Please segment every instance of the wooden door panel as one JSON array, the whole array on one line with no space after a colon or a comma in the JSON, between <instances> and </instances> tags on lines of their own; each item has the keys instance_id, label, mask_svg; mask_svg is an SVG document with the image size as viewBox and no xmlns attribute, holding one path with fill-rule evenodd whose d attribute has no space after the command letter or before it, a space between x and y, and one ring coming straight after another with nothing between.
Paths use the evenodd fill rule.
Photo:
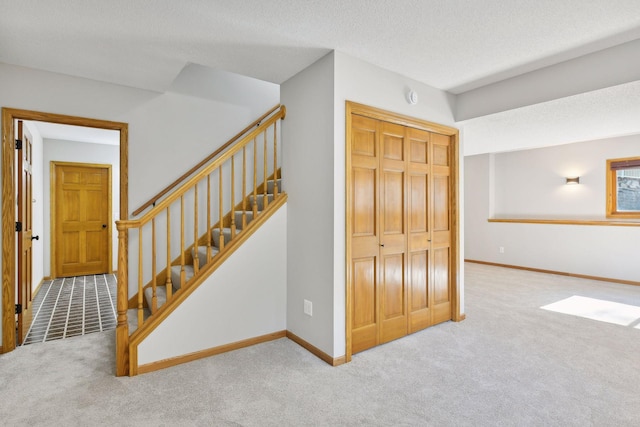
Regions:
<instances>
[{"instance_id":1,"label":"wooden door panel","mask_svg":"<svg viewBox=\"0 0 640 427\"><path fill-rule=\"evenodd\" d=\"M352 230L353 236L374 236L376 229L376 222L377 218L376 211L376 169L353 168L352 175L353 190L352 194L353 212L351 220L352 222Z\"/></svg>"},{"instance_id":2,"label":"wooden door panel","mask_svg":"<svg viewBox=\"0 0 640 427\"><path fill-rule=\"evenodd\" d=\"M428 308L428 281L427 277L428 265L428 251L416 251L411 254L411 303L410 307L412 312Z\"/></svg>"},{"instance_id":3,"label":"wooden door panel","mask_svg":"<svg viewBox=\"0 0 640 427\"><path fill-rule=\"evenodd\" d=\"M375 157L377 156L376 143L376 136L377 122L372 119L354 115L352 117L352 130L351 153L352 156L362 156Z\"/></svg>"},{"instance_id":4,"label":"wooden door panel","mask_svg":"<svg viewBox=\"0 0 640 427\"><path fill-rule=\"evenodd\" d=\"M413 173L410 177L409 188L410 205L409 214L409 233L426 233L428 230L427 226L428 212L428 200L429 196L428 191L428 175L424 174L417 175Z\"/></svg>"},{"instance_id":5,"label":"wooden door panel","mask_svg":"<svg viewBox=\"0 0 640 427\"><path fill-rule=\"evenodd\" d=\"M450 149L451 137L449 136L435 133L431 133L431 140L433 149L432 164L435 166L445 166L450 167Z\"/></svg>"},{"instance_id":6,"label":"wooden door panel","mask_svg":"<svg viewBox=\"0 0 640 427\"><path fill-rule=\"evenodd\" d=\"M384 171L382 185L381 216L383 221L382 228L383 239L387 234L404 234L404 220L405 216L404 203L404 173L400 172L395 172Z\"/></svg>"},{"instance_id":7,"label":"wooden door panel","mask_svg":"<svg viewBox=\"0 0 640 427\"><path fill-rule=\"evenodd\" d=\"M389 160L403 161L405 158L405 128L402 126L384 122L382 123L381 142L382 159Z\"/></svg>"},{"instance_id":8,"label":"wooden door panel","mask_svg":"<svg viewBox=\"0 0 640 427\"><path fill-rule=\"evenodd\" d=\"M110 173L109 166L74 164L56 164L55 169L55 208L56 232L56 275L63 277L104 273L109 272L109 252L110 192Z\"/></svg>"},{"instance_id":9,"label":"wooden door panel","mask_svg":"<svg viewBox=\"0 0 640 427\"><path fill-rule=\"evenodd\" d=\"M450 263L450 251L448 247L433 250L433 308L433 324L440 323L451 319L451 298L450 275L449 267Z\"/></svg>"},{"instance_id":10,"label":"wooden door panel","mask_svg":"<svg viewBox=\"0 0 640 427\"><path fill-rule=\"evenodd\" d=\"M433 231L449 230L449 176L433 176L433 218L434 216L433 225Z\"/></svg>"},{"instance_id":11,"label":"wooden door panel","mask_svg":"<svg viewBox=\"0 0 640 427\"><path fill-rule=\"evenodd\" d=\"M410 254L410 279L409 290L410 288L409 299L410 303L409 308L409 319L408 332L412 333L425 328L429 326L431 322L431 316L429 304L429 252L425 250L423 251L415 251Z\"/></svg>"},{"instance_id":12,"label":"wooden door panel","mask_svg":"<svg viewBox=\"0 0 640 427\"><path fill-rule=\"evenodd\" d=\"M388 320L404 315L404 269L403 254L392 254L394 255L384 256L382 260L383 264L382 281L383 291L383 300L382 310L383 320Z\"/></svg>"},{"instance_id":13,"label":"wooden door panel","mask_svg":"<svg viewBox=\"0 0 640 427\"><path fill-rule=\"evenodd\" d=\"M381 286L380 323L380 342L384 343L407 335L406 303L405 276L405 261L404 253L396 253L382 256ZM388 251L385 246L384 252Z\"/></svg>"}]
</instances>

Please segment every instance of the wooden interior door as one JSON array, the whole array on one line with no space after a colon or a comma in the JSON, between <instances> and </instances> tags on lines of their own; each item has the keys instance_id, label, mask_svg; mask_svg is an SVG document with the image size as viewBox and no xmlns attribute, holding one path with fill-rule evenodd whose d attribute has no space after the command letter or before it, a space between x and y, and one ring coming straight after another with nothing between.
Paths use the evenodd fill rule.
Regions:
<instances>
[{"instance_id":1,"label":"wooden interior door","mask_svg":"<svg viewBox=\"0 0 640 427\"><path fill-rule=\"evenodd\" d=\"M96 165L53 162L54 199L52 212L55 212L55 235L52 256L54 260L56 277L64 277L97 274L110 272L111 230L110 224L111 198L111 172L110 165Z\"/></svg>"},{"instance_id":2,"label":"wooden interior door","mask_svg":"<svg viewBox=\"0 0 640 427\"><path fill-rule=\"evenodd\" d=\"M454 136L423 128L410 126L405 119L392 115L388 122L377 109L372 115L351 113L348 122L348 183L347 232L348 340L352 354L401 337L432 325L454 318L454 252L452 170Z\"/></svg>"},{"instance_id":3,"label":"wooden interior door","mask_svg":"<svg viewBox=\"0 0 640 427\"><path fill-rule=\"evenodd\" d=\"M17 223L18 236L17 240L18 250L17 264L16 299L20 307L17 316L17 344L22 344L32 320L32 312L31 307L33 282L32 273L32 238L39 238L33 236L32 225L33 200L32 189L32 143L27 137L24 131L23 121L19 120L17 127L18 140L16 145L17 159L16 163L17 177Z\"/></svg>"}]
</instances>

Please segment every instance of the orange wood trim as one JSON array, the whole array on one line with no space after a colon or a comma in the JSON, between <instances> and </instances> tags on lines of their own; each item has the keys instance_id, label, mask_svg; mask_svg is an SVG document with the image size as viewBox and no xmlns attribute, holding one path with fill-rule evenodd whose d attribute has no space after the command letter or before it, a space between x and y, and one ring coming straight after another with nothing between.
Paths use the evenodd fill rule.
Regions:
<instances>
[{"instance_id":1,"label":"orange wood trim","mask_svg":"<svg viewBox=\"0 0 640 427\"><path fill-rule=\"evenodd\" d=\"M36 296L40 290L45 280L51 280L47 278L43 278L32 292L32 296L34 300Z\"/></svg>"},{"instance_id":2,"label":"orange wood trim","mask_svg":"<svg viewBox=\"0 0 640 427\"><path fill-rule=\"evenodd\" d=\"M0 354L3 354L4 353L3 348L4 347L0 346Z\"/></svg>"},{"instance_id":3,"label":"orange wood trim","mask_svg":"<svg viewBox=\"0 0 640 427\"><path fill-rule=\"evenodd\" d=\"M458 135L458 129L447 126L408 116L357 103L350 101L346 101L347 105L347 114L354 114L359 115L414 128L449 136Z\"/></svg>"},{"instance_id":4,"label":"orange wood trim","mask_svg":"<svg viewBox=\"0 0 640 427\"><path fill-rule=\"evenodd\" d=\"M346 363L346 355L336 358L334 358L295 334L287 330L286 333L286 337L293 341L305 349L325 362L332 366L338 366Z\"/></svg>"},{"instance_id":5,"label":"orange wood trim","mask_svg":"<svg viewBox=\"0 0 640 427\"><path fill-rule=\"evenodd\" d=\"M15 320L13 306L15 299L15 234L14 230L15 216L15 197L14 190L15 186L14 143L15 138L14 125L14 120L42 121L56 123L115 130L120 131L120 219L128 219L128 124L126 123L94 119L3 107L2 112L2 254L2 347L8 352L15 348L15 334L13 333Z\"/></svg>"},{"instance_id":6,"label":"orange wood trim","mask_svg":"<svg viewBox=\"0 0 640 427\"><path fill-rule=\"evenodd\" d=\"M550 270L528 267L497 263L475 260L465 259L465 262L486 265L515 269L534 272L558 275L592 280L609 282L628 285L640 286L640 281L634 281L594 276L572 273Z\"/></svg>"},{"instance_id":7,"label":"orange wood trim","mask_svg":"<svg viewBox=\"0 0 640 427\"><path fill-rule=\"evenodd\" d=\"M164 305L130 336L130 345L135 348L176 309L202 283L221 265L276 212L287 202L287 193L281 193L280 197L276 199L265 209L261 215L251 222L249 227L224 246L225 251L219 253L214 260L201 269L201 275L175 293L172 302Z\"/></svg>"},{"instance_id":8,"label":"orange wood trim","mask_svg":"<svg viewBox=\"0 0 640 427\"><path fill-rule=\"evenodd\" d=\"M287 109L280 105L276 105L245 128L222 145L212 153L168 186L142 205L132 213L133 217L139 214L144 210L170 191L183 181L193 174L206 164L233 144L242 136L253 128L260 125L263 120L274 112L279 108L283 109L283 119Z\"/></svg>"},{"instance_id":9,"label":"orange wood trim","mask_svg":"<svg viewBox=\"0 0 640 427\"><path fill-rule=\"evenodd\" d=\"M151 372L189 362L208 357L267 342L287 337L287 332L284 330L268 334L231 343L199 351L184 355L158 361L136 367L136 374L142 374Z\"/></svg>"},{"instance_id":10,"label":"orange wood trim","mask_svg":"<svg viewBox=\"0 0 640 427\"><path fill-rule=\"evenodd\" d=\"M570 219L546 219L524 218L489 218L487 222L498 223L516 223L539 224L571 225L602 226L625 226L640 227L640 220L632 221L634 220L612 219L592 220Z\"/></svg>"}]
</instances>

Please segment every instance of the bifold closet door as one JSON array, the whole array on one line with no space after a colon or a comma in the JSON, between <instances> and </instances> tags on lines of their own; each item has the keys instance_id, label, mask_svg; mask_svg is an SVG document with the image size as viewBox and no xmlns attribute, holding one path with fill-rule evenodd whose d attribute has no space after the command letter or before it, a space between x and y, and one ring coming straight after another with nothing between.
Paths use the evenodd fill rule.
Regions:
<instances>
[{"instance_id":1,"label":"bifold closet door","mask_svg":"<svg viewBox=\"0 0 640 427\"><path fill-rule=\"evenodd\" d=\"M350 287L351 349L355 353L398 338L451 318L450 259L451 244L450 165L450 137L398 124L352 114L350 133L350 202L349 211L351 252L348 282Z\"/></svg>"}]
</instances>

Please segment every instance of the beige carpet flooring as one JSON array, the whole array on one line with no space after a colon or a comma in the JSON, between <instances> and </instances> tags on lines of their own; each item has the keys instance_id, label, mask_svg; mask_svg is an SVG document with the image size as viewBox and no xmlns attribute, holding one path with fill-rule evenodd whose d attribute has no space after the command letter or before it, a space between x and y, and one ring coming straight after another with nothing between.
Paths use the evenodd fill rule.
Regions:
<instances>
[{"instance_id":1,"label":"beige carpet flooring","mask_svg":"<svg viewBox=\"0 0 640 427\"><path fill-rule=\"evenodd\" d=\"M640 330L637 323L614 324L539 308L575 296L640 307L640 287L592 281L471 264L466 264L466 320L459 323L448 322L354 356L353 362L333 369L291 341L283 339L132 378L114 378L114 331L21 347L0 357L0 424L8 426L93 426L97 425L172 426L640 426Z\"/></svg>"}]
</instances>

